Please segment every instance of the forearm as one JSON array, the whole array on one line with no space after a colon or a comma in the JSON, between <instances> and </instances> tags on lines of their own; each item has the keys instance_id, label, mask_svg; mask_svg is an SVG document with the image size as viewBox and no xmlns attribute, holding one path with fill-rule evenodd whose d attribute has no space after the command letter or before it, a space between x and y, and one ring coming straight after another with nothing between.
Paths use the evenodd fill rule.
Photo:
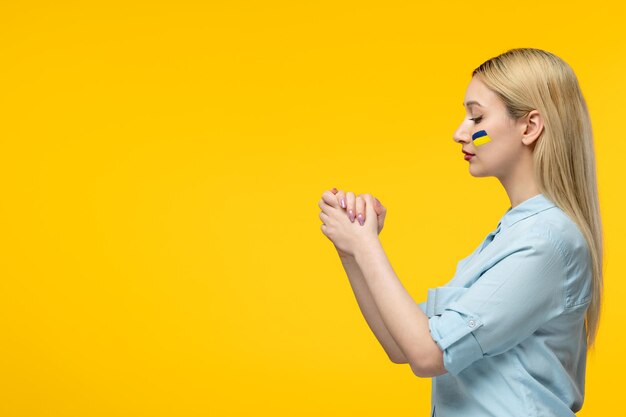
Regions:
<instances>
[{"instance_id":1,"label":"forearm","mask_svg":"<svg viewBox=\"0 0 626 417\"><path fill-rule=\"evenodd\" d=\"M403 352L387 329L365 280L362 271L353 256L340 256L341 261L348 277L359 307L369 327L372 331L379 342L382 346L392 362L397 363L409 363Z\"/></svg>"},{"instance_id":2,"label":"forearm","mask_svg":"<svg viewBox=\"0 0 626 417\"><path fill-rule=\"evenodd\" d=\"M389 333L407 359L416 373L422 373L424 369L433 367L433 358L439 359L433 353L441 353L430 335L428 317L405 289L393 270L378 238L363 243L355 252L355 260L363 274L364 280L371 293L372 298Z\"/></svg>"}]
</instances>

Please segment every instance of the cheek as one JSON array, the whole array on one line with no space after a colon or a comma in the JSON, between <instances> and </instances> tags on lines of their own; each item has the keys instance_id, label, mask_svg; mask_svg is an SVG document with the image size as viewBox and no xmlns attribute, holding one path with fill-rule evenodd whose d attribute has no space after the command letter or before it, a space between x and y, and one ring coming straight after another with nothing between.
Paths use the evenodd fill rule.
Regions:
<instances>
[{"instance_id":1,"label":"cheek","mask_svg":"<svg viewBox=\"0 0 626 417\"><path fill-rule=\"evenodd\" d=\"M481 124L472 136L473 142L479 153L491 152L495 148L500 148L507 145L508 139L508 131L502 128L501 124L497 123L485 124Z\"/></svg>"},{"instance_id":2,"label":"cheek","mask_svg":"<svg viewBox=\"0 0 626 417\"><path fill-rule=\"evenodd\" d=\"M496 137L483 147L483 151L480 156L484 164L496 173L502 173L506 172L516 165L520 155L520 151L509 138Z\"/></svg>"},{"instance_id":3,"label":"cheek","mask_svg":"<svg viewBox=\"0 0 626 417\"><path fill-rule=\"evenodd\" d=\"M478 131L472 135L472 140L475 147L477 148L481 147L486 144L491 142L492 140L486 130L480 130Z\"/></svg>"},{"instance_id":4,"label":"cheek","mask_svg":"<svg viewBox=\"0 0 626 417\"><path fill-rule=\"evenodd\" d=\"M497 120L489 120L489 121L481 123L475 126L474 132L472 135L472 140L474 145L479 152L488 148L493 147L494 142L499 142L499 139L502 135L502 130Z\"/></svg>"}]
</instances>

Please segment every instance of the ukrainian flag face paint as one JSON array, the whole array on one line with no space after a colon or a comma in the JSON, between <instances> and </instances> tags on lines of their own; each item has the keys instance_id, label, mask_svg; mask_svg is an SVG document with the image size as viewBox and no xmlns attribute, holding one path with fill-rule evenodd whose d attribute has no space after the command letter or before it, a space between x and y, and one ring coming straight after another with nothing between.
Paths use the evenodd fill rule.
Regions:
<instances>
[{"instance_id":1,"label":"ukrainian flag face paint","mask_svg":"<svg viewBox=\"0 0 626 417\"><path fill-rule=\"evenodd\" d=\"M472 138L474 145L478 146L482 145L491 141L491 138L486 134L488 133L484 130L480 130L472 135Z\"/></svg>"}]
</instances>

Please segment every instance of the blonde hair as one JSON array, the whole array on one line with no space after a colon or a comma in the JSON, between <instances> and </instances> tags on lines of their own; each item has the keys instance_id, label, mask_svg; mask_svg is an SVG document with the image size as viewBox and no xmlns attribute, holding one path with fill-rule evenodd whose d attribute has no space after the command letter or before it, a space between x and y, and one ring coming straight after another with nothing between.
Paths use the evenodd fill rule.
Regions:
<instances>
[{"instance_id":1,"label":"blonde hair","mask_svg":"<svg viewBox=\"0 0 626 417\"><path fill-rule=\"evenodd\" d=\"M516 48L489 59L483 63L472 72L504 101L509 115L514 121L524 117L532 110L538 110L544 121L544 130L536 142L533 153L534 175L540 191L566 213L578 226L587 241L592 263L592 294L585 320L588 349L593 345L598 331L603 287L603 245L602 228L599 207L592 128L586 102L581 92L577 78L570 66L560 58L550 52L533 48Z\"/></svg>"}]
</instances>

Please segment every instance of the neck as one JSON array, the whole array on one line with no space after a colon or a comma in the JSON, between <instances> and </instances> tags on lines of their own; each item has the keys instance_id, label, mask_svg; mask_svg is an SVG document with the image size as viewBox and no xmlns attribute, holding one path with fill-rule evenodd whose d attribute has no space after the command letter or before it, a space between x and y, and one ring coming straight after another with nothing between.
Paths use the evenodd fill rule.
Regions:
<instances>
[{"instance_id":1,"label":"neck","mask_svg":"<svg viewBox=\"0 0 626 417\"><path fill-rule=\"evenodd\" d=\"M526 159L526 163L522 163L517 166L517 169L512 170L509 174L507 178L500 178L500 181L505 189L510 201L511 208L513 208L530 198L540 194L541 192L535 181L532 163L532 159Z\"/></svg>"}]
</instances>

